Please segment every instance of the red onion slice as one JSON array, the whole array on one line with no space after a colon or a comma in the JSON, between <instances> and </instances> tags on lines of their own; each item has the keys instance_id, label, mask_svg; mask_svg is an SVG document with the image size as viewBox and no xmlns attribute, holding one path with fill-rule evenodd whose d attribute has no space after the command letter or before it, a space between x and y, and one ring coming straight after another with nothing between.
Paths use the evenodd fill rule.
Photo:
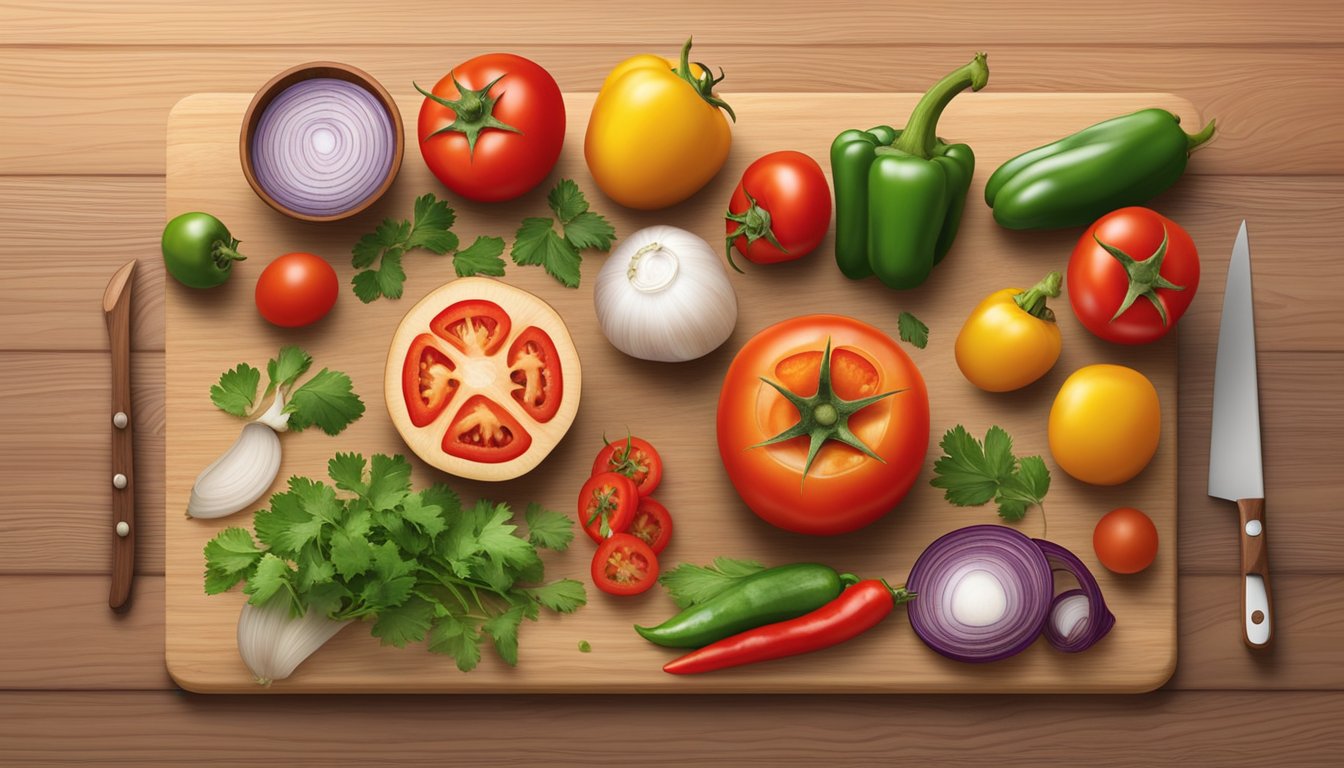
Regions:
<instances>
[{"instance_id":1,"label":"red onion slice","mask_svg":"<svg viewBox=\"0 0 1344 768\"><path fill-rule=\"evenodd\" d=\"M253 169L257 181L273 199L293 211L312 216L330 216L349 211L377 193L393 166L395 149L394 122L376 96L355 83L333 78L316 78L293 84L278 95L264 110L253 136L251 150Z\"/></svg>"},{"instance_id":2,"label":"red onion slice","mask_svg":"<svg viewBox=\"0 0 1344 768\"><path fill-rule=\"evenodd\" d=\"M1081 560L1069 550L1055 543L1039 539L1033 541L1041 550L1054 570L1062 570L1072 574L1079 584L1079 589L1065 591L1052 600L1050 615L1044 633L1048 642L1062 652L1073 653L1086 650L1108 634L1115 624L1115 618L1106 605L1097 581Z\"/></svg>"}]
</instances>

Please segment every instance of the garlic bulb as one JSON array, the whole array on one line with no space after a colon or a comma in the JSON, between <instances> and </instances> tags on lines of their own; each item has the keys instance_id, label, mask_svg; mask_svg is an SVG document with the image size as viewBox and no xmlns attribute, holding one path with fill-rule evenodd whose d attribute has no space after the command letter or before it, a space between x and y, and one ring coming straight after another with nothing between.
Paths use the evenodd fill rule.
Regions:
<instances>
[{"instance_id":1,"label":"garlic bulb","mask_svg":"<svg viewBox=\"0 0 1344 768\"><path fill-rule=\"evenodd\" d=\"M278 475L281 459L280 440L275 430L265 422L255 421L246 424L231 447L198 475L192 488L186 514L190 517L206 519L223 517L242 510L263 496Z\"/></svg>"},{"instance_id":2,"label":"garlic bulb","mask_svg":"<svg viewBox=\"0 0 1344 768\"><path fill-rule=\"evenodd\" d=\"M302 618L291 615L289 602L282 599L274 599L260 607L245 603L240 614L237 631L237 644L241 657L260 685L268 685L273 681L287 678L298 665L351 622L331 620L311 609Z\"/></svg>"},{"instance_id":3,"label":"garlic bulb","mask_svg":"<svg viewBox=\"0 0 1344 768\"><path fill-rule=\"evenodd\" d=\"M706 241L687 231L671 226L651 226L631 234L610 254L597 277L593 296L598 322L609 341L624 353L644 360L679 362L698 358L714 350L731 335L737 319L737 301L727 274L716 252Z\"/></svg>"}]
</instances>

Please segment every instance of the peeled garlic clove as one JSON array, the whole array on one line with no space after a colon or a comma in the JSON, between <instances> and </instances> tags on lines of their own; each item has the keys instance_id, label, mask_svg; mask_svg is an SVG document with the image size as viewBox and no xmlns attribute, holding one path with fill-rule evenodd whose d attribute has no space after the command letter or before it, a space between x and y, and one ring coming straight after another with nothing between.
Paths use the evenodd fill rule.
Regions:
<instances>
[{"instance_id":1,"label":"peeled garlic clove","mask_svg":"<svg viewBox=\"0 0 1344 768\"><path fill-rule=\"evenodd\" d=\"M258 683L264 686L275 680L285 679L307 658L351 622L331 620L311 609L303 617L293 617L287 600L275 599L260 607L245 603L240 614L237 632L237 642L240 655Z\"/></svg>"},{"instance_id":2,"label":"peeled garlic clove","mask_svg":"<svg viewBox=\"0 0 1344 768\"><path fill-rule=\"evenodd\" d=\"M275 431L264 423L252 422L245 425L229 450L201 472L193 486L186 512L189 517L206 519L223 517L241 511L263 496L277 477L281 459L280 441Z\"/></svg>"}]
</instances>

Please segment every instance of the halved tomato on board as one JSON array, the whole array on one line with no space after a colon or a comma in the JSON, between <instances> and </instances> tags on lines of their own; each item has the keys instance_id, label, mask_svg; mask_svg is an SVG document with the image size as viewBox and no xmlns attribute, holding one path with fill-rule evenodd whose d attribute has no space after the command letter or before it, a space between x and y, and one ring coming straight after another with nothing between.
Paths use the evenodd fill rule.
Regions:
<instances>
[{"instance_id":1,"label":"halved tomato on board","mask_svg":"<svg viewBox=\"0 0 1344 768\"><path fill-rule=\"evenodd\" d=\"M633 520L628 529L629 533L649 545L655 554L660 554L670 542L673 528L671 516L665 506L650 497L641 498Z\"/></svg>"},{"instance_id":2,"label":"halved tomato on board","mask_svg":"<svg viewBox=\"0 0 1344 768\"><path fill-rule=\"evenodd\" d=\"M608 594L623 596L638 594L649 590L657 580L659 569L657 557L647 544L630 534L616 533L599 545L591 565L591 575L595 585Z\"/></svg>"},{"instance_id":3,"label":"halved tomato on board","mask_svg":"<svg viewBox=\"0 0 1344 768\"><path fill-rule=\"evenodd\" d=\"M554 448L572 424L578 405L582 377L577 353L563 321L551 307L530 293L487 278L461 278L431 292L407 313L393 337L385 373L385 401L398 433L422 460L450 474L477 480L508 480L530 471Z\"/></svg>"},{"instance_id":4,"label":"halved tomato on board","mask_svg":"<svg viewBox=\"0 0 1344 768\"><path fill-rule=\"evenodd\" d=\"M595 459L592 470L593 474L610 471L625 475L633 480L641 497L647 497L657 488L661 481L663 472L661 457L650 443L638 437L628 436L626 438L606 443Z\"/></svg>"}]
</instances>

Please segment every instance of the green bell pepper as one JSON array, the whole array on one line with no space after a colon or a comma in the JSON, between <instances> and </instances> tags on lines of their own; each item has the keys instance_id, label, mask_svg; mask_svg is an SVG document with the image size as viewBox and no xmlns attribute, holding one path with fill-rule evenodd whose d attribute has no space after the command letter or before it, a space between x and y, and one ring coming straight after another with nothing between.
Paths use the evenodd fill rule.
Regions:
<instances>
[{"instance_id":1,"label":"green bell pepper","mask_svg":"<svg viewBox=\"0 0 1344 768\"><path fill-rule=\"evenodd\" d=\"M985 53L978 53L970 63L957 69L935 84L917 103L903 132L883 125L866 131L845 130L832 142L831 157L836 205L836 260L843 274L855 280L875 274L886 286L901 289L919 286L952 247L961 218L974 169L974 153L966 144L947 145L935 135L938 118L954 97L968 87L977 91L985 86L989 75Z\"/></svg>"},{"instance_id":2,"label":"green bell pepper","mask_svg":"<svg viewBox=\"0 0 1344 768\"><path fill-rule=\"evenodd\" d=\"M1173 185L1184 173L1190 153L1213 136L1216 124L1211 120L1198 134L1187 134L1179 127L1179 117L1165 110L1152 108L1104 121L1058 141L1024 153L1004 163L991 176L985 187L985 199L999 224L1011 230L1046 229L1087 225L1112 210L1144 203Z\"/></svg>"}]
</instances>

